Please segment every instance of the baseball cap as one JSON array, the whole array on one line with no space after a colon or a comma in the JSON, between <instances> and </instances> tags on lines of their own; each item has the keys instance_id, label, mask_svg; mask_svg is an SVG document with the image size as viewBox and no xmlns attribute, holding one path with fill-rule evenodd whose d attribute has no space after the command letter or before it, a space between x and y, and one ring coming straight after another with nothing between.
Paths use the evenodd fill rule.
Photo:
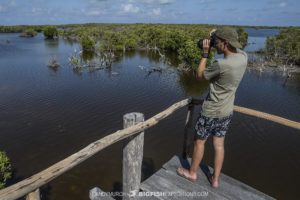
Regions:
<instances>
[{"instance_id":1,"label":"baseball cap","mask_svg":"<svg viewBox=\"0 0 300 200\"><path fill-rule=\"evenodd\" d=\"M224 27L220 28L215 31L215 35L219 38L223 39L228 41L230 45L236 48L242 48L242 46L239 42L238 39L238 35L235 29L228 27Z\"/></svg>"}]
</instances>

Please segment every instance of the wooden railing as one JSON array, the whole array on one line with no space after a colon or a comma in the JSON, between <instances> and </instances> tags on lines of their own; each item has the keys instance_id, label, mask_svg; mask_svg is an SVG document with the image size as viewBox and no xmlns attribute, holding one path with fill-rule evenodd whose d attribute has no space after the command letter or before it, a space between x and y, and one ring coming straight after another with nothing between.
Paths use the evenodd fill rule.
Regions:
<instances>
[{"instance_id":1,"label":"wooden railing","mask_svg":"<svg viewBox=\"0 0 300 200\"><path fill-rule=\"evenodd\" d=\"M145 121L142 113L131 113L124 115L124 129L115 132L101 139L96 141L74 154L38 173L26 179L4 189L0 190L0 200L13 200L27 195L27 199L40 199L39 188L55 178L59 176L89 158L103 149L121 140L126 139L123 150L123 193L128 194L133 190L137 190L139 189L141 173L141 166L143 155L144 134L143 131L155 125L160 121L173 113L177 110L188 105L188 111L184 130L183 157L186 158L190 139L189 138L188 129L191 128L192 117L195 105L202 104L203 100L199 100L188 98L174 104L160 113ZM236 106L234 108L235 111L280 123L300 130L300 123L272 115L249 109ZM131 199L127 196L123 196L123 199Z\"/></svg>"}]
</instances>

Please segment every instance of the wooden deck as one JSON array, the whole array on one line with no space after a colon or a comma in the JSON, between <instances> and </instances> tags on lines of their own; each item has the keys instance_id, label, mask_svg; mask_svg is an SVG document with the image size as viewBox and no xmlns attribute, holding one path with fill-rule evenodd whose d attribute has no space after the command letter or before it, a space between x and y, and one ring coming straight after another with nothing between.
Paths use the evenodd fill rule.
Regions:
<instances>
[{"instance_id":1,"label":"wooden deck","mask_svg":"<svg viewBox=\"0 0 300 200\"><path fill-rule=\"evenodd\" d=\"M208 179L208 175L213 171L212 168L202 165L201 164L197 174L198 177L196 181L190 181L184 178L177 175L176 172L177 168L180 167L189 168L190 164L190 160L187 161L179 156L174 156L171 160L164 164L163 167L145 181L141 183L141 190L140 194L145 195L133 198L139 200L148 199L152 200L156 200L161 199L166 200L173 199L171 200L194 199L204 199L209 200L224 199L232 200L236 199L249 200L275 199L251 187L228 176L223 174L220 175L219 182L219 188L216 189L211 186Z\"/></svg>"}]
</instances>

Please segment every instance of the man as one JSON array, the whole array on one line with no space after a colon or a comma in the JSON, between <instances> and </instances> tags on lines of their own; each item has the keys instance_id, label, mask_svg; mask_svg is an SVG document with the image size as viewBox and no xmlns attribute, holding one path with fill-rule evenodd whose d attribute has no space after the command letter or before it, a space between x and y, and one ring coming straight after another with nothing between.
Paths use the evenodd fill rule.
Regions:
<instances>
[{"instance_id":1,"label":"man","mask_svg":"<svg viewBox=\"0 0 300 200\"><path fill-rule=\"evenodd\" d=\"M195 135L194 148L190 170L179 168L177 170L178 175L193 181L197 179L197 171L204 153L204 146L207 139L211 134L213 135L214 157L214 172L210 179L212 186L216 188L219 186L218 181L224 158L224 142L226 131L228 130L229 124L232 118L235 94L237 88L244 74L247 64L247 54L239 48L242 47L238 41L238 34L233 28L225 27L217 30L213 29L210 34L215 34L215 41L214 48L216 48L218 54L224 54L224 59L217 59L210 67L206 68L206 65L210 50L210 40L207 39L203 41L203 53L201 61L197 70L197 77L201 80L209 80L210 82L209 86L210 90L208 95L202 106L202 111L201 111L195 127Z\"/></svg>"}]
</instances>

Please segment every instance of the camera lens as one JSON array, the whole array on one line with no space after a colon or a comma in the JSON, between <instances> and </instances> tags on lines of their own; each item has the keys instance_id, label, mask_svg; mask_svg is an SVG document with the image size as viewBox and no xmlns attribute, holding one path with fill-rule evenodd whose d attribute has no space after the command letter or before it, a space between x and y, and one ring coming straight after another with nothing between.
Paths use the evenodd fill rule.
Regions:
<instances>
[{"instance_id":1,"label":"camera lens","mask_svg":"<svg viewBox=\"0 0 300 200\"><path fill-rule=\"evenodd\" d=\"M200 49L203 49L203 39L200 39L197 44Z\"/></svg>"}]
</instances>

